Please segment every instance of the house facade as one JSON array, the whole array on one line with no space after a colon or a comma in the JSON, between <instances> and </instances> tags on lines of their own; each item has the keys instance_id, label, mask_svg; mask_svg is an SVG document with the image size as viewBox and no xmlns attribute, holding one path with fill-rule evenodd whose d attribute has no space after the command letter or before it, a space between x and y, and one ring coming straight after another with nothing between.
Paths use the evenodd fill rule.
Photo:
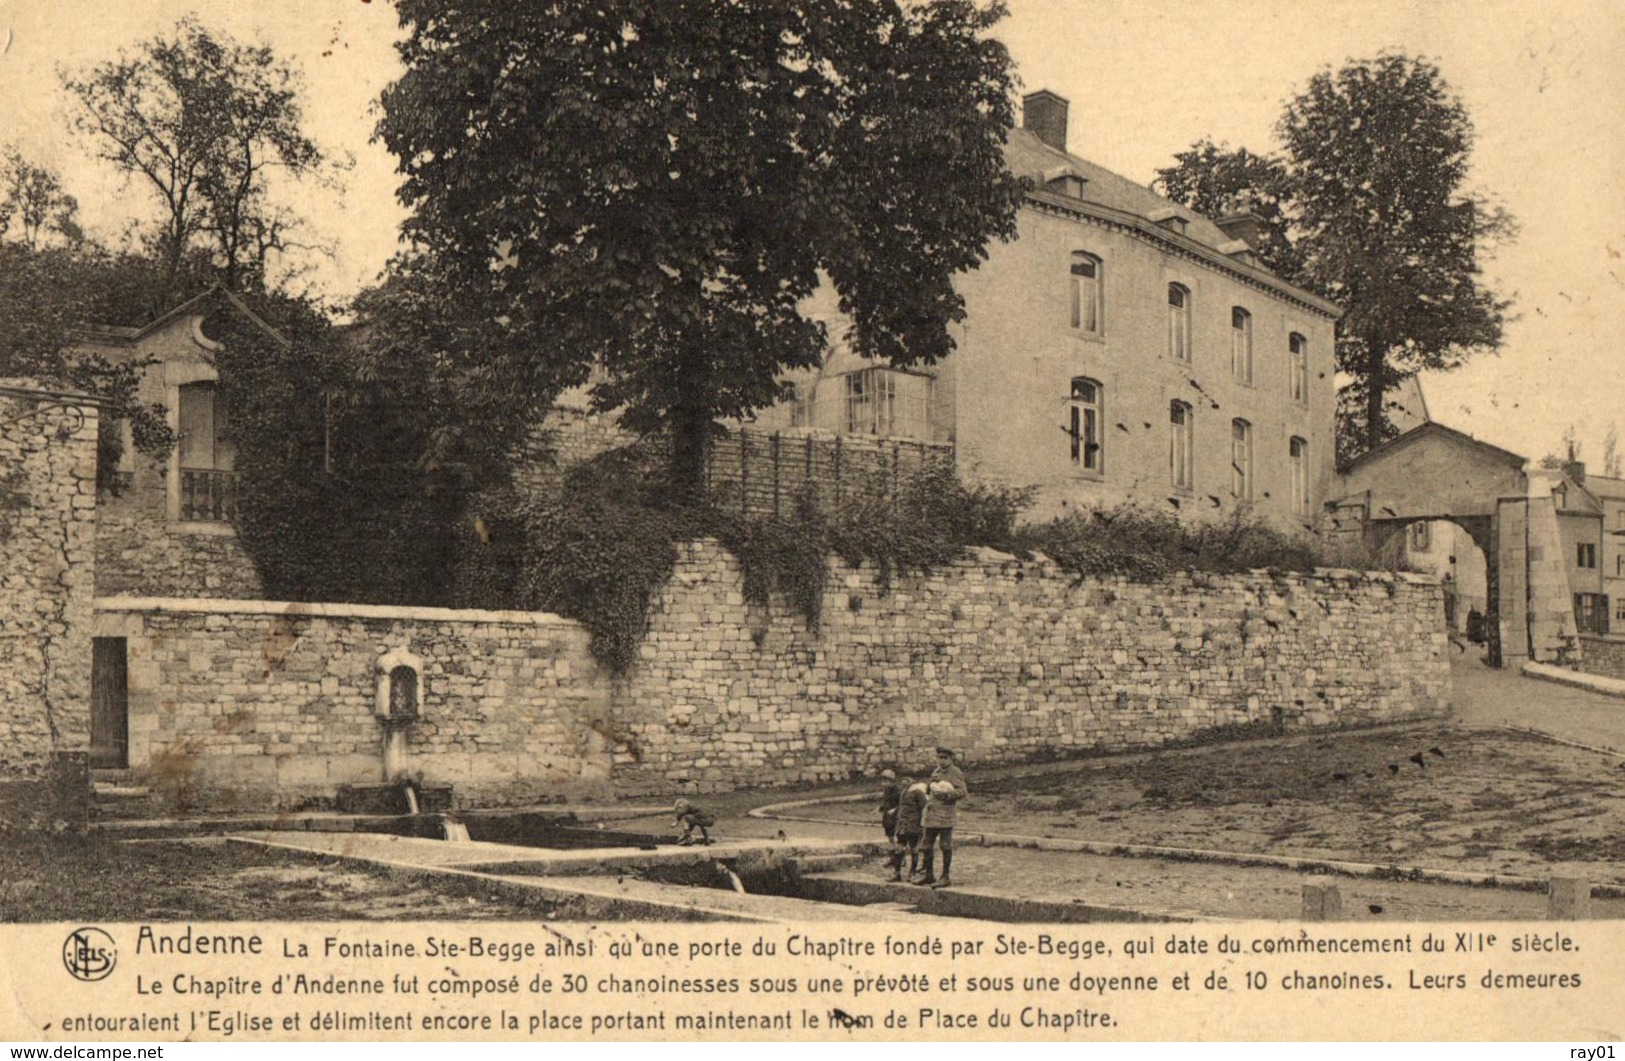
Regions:
<instances>
[{"instance_id":1,"label":"house facade","mask_svg":"<svg viewBox=\"0 0 1625 1061\"><path fill-rule=\"evenodd\" d=\"M125 432L116 486L98 500L96 594L225 598L256 598L261 590L252 563L237 541L235 454L222 401L217 397L218 372L213 358L220 345L208 335L208 322L215 313L241 314L276 337L276 333L230 293L217 288L187 302L142 327L89 326L81 334L80 347L111 362L144 364L137 398L143 403L162 403L177 441L169 454L155 458L136 451L127 422L106 427Z\"/></svg>"},{"instance_id":2,"label":"house facade","mask_svg":"<svg viewBox=\"0 0 1625 1061\"><path fill-rule=\"evenodd\" d=\"M1019 239L989 247L989 260L957 282L968 309L950 357L931 367L904 371L863 361L838 341L819 371L793 378L797 400L759 415L764 429L947 443L966 478L1035 490L1035 515L1130 503L1198 518L1221 518L1241 508L1288 529L1313 526L1325 500L1334 468L1334 305L1282 281L1260 266L1251 242L1259 221L1249 213L1212 221L1066 151L1067 100L1041 91L1025 98L1025 128L1012 131L1006 156L1013 171L1033 182L1019 216ZM845 329L830 309L832 337Z\"/></svg>"}]
</instances>

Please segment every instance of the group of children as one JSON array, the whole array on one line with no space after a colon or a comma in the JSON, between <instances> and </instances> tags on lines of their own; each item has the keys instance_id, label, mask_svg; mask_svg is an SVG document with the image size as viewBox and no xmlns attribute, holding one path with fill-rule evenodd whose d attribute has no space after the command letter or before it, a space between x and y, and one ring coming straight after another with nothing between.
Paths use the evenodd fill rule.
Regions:
<instances>
[{"instance_id":1,"label":"group of children","mask_svg":"<svg viewBox=\"0 0 1625 1061\"><path fill-rule=\"evenodd\" d=\"M883 786L880 807L883 828L892 846L890 857L891 881L904 881L902 866L906 856L909 866L907 880L911 883L940 888L951 887L952 835L956 823L958 802L968 796L968 788L953 751L947 748L938 748L936 765L927 779L900 778L890 769L882 771ZM935 854L938 849L942 857L942 876L935 876Z\"/></svg>"},{"instance_id":2,"label":"group of children","mask_svg":"<svg viewBox=\"0 0 1625 1061\"><path fill-rule=\"evenodd\" d=\"M951 887L952 836L957 820L957 804L968 795L968 787L953 750L938 747L935 766L925 779L901 778L892 769L881 771L883 786L879 810L891 850L889 860L892 882L904 881L902 867L906 856L909 882L937 888ZM709 828L715 825L715 817L680 797L674 802L675 824L684 828L678 845L710 844ZM940 849L942 876L935 875L935 854Z\"/></svg>"}]
</instances>

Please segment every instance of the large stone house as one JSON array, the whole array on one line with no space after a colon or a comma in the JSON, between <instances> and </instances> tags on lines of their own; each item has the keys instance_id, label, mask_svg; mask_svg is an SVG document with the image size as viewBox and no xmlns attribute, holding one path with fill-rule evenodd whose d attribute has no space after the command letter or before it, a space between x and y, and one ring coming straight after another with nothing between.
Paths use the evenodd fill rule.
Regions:
<instances>
[{"instance_id":1,"label":"large stone house","mask_svg":"<svg viewBox=\"0 0 1625 1061\"><path fill-rule=\"evenodd\" d=\"M277 332L230 292L218 287L181 304L141 327L90 326L82 330L79 346L112 362L144 363L138 397L142 403L162 403L177 442L168 456L152 457L136 452L127 424L115 425L125 433L116 489L98 501L96 587L98 595L188 596L218 598L253 598L261 593L254 568L238 544L235 531L236 481L234 453L223 402L217 401L216 341L208 336L209 321L218 314L237 314L281 341Z\"/></svg>"},{"instance_id":2,"label":"large stone house","mask_svg":"<svg viewBox=\"0 0 1625 1061\"><path fill-rule=\"evenodd\" d=\"M1215 518L1245 508L1283 527L1315 524L1334 468L1334 325L1339 308L1274 276L1260 265L1252 245L1259 219L1248 213L1212 221L1067 151L1068 101L1044 90L1025 97L1024 127L1013 131L1006 147L1009 166L1033 182L1019 216L1019 239L990 247L988 261L958 281L968 309L951 357L930 368L902 370L863 361L838 342L819 371L795 379L796 401L759 414L758 426L779 432L910 440L951 446L961 473L979 481L1036 488L1036 514L1130 502L1198 518ZM833 336L844 330L832 309L827 315Z\"/></svg>"}]
</instances>

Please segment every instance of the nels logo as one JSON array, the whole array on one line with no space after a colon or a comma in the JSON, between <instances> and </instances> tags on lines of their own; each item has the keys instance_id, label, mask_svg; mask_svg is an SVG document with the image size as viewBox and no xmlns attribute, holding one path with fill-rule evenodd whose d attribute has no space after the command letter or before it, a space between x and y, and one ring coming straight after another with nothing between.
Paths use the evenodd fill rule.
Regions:
<instances>
[{"instance_id":1,"label":"nels logo","mask_svg":"<svg viewBox=\"0 0 1625 1061\"><path fill-rule=\"evenodd\" d=\"M93 927L83 927L70 933L64 943L62 955L64 964L69 974L81 981L92 982L104 979L112 972L117 960L117 951L112 937L103 930Z\"/></svg>"}]
</instances>

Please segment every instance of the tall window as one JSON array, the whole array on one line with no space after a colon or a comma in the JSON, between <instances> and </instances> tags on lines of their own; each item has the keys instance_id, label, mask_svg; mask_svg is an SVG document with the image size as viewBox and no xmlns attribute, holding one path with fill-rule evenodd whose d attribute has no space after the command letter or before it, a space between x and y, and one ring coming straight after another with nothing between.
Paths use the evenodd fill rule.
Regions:
<instances>
[{"instance_id":1,"label":"tall window","mask_svg":"<svg viewBox=\"0 0 1625 1061\"><path fill-rule=\"evenodd\" d=\"M1308 446L1307 440L1293 436L1289 444L1289 456L1291 468L1291 488L1292 512L1299 517L1308 517L1310 510Z\"/></svg>"},{"instance_id":2,"label":"tall window","mask_svg":"<svg viewBox=\"0 0 1625 1061\"><path fill-rule=\"evenodd\" d=\"M791 427L800 428L813 426L812 413L812 384L807 382L799 382L791 385L792 389L790 401Z\"/></svg>"},{"instance_id":3,"label":"tall window","mask_svg":"<svg viewBox=\"0 0 1625 1061\"><path fill-rule=\"evenodd\" d=\"M1232 425L1232 493L1239 501L1251 501L1253 484L1252 451L1252 425L1243 419L1234 419Z\"/></svg>"},{"instance_id":4,"label":"tall window","mask_svg":"<svg viewBox=\"0 0 1625 1061\"><path fill-rule=\"evenodd\" d=\"M1252 320L1250 313L1241 307L1232 307L1232 368L1234 378L1239 382L1250 386L1253 381Z\"/></svg>"},{"instance_id":5,"label":"tall window","mask_svg":"<svg viewBox=\"0 0 1625 1061\"><path fill-rule=\"evenodd\" d=\"M1576 567L1593 569L1597 566L1596 551L1596 543L1577 543Z\"/></svg>"},{"instance_id":6,"label":"tall window","mask_svg":"<svg viewBox=\"0 0 1625 1061\"><path fill-rule=\"evenodd\" d=\"M234 468L235 450L228 436L224 405L218 401L214 382L196 382L179 387L177 453L180 472L180 518L185 521L206 522L229 522L234 518L237 493L237 478Z\"/></svg>"},{"instance_id":7,"label":"tall window","mask_svg":"<svg viewBox=\"0 0 1625 1061\"><path fill-rule=\"evenodd\" d=\"M1413 553L1421 553L1428 552L1431 547L1431 523L1424 521L1419 521L1409 525L1410 536L1409 551Z\"/></svg>"},{"instance_id":8,"label":"tall window","mask_svg":"<svg viewBox=\"0 0 1625 1061\"><path fill-rule=\"evenodd\" d=\"M1070 271L1071 323L1073 328L1091 334L1100 334L1103 329L1103 267L1099 258L1083 252L1076 252L1072 255Z\"/></svg>"},{"instance_id":9,"label":"tall window","mask_svg":"<svg viewBox=\"0 0 1625 1061\"><path fill-rule=\"evenodd\" d=\"M1102 410L1103 388L1097 381L1080 377L1071 381L1068 405L1068 433L1070 440L1070 453L1072 462L1088 472L1099 473L1103 471L1102 426Z\"/></svg>"},{"instance_id":10,"label":"tall window","mask_svg":"<svg viewBox=\"0 0 1625 1061\"><path fill-rule=\"evenodd\" d=\"M890 435L895 431L897 410L896 374L883 369L867 369L846 375L846 434Z\"/></svg>"},{"instance_id":11,"label":"tall window","mask_svg":"<svg viewBox=\"0 0 1625 1061\"><path fill-rule=\"evenodd\" d=\"M1290 376L1290 393L1293 400L1302 403L1307 403L1309 386L1308 371L1307 342L1303 336L1297 333L1291 333L1289 340Z\"/></svg>"},{"instance_id":12,"label":"tall window","mask_svg":"<svg viewBox=\"0 0 1625 1061\"><path fill-rule=\"evenodd\" d=\"M1183 361L1191 360L1191 296L1188 289L1176 282L1168 285L1169 325L1168 351L1170 357Z\"/></svg>"},{"instance_id":13,"label":"tall window","mask_svg":"<svg viewBox=\"0 0 1625 1061\"><path fill-rule=\"evenodd\" d=\"M1170 455L1172 484L1177 488L1190 489L1194 487L1193 412L1191 404L1176 400L1170 403Z\"/></svg>"}]
</instances>

